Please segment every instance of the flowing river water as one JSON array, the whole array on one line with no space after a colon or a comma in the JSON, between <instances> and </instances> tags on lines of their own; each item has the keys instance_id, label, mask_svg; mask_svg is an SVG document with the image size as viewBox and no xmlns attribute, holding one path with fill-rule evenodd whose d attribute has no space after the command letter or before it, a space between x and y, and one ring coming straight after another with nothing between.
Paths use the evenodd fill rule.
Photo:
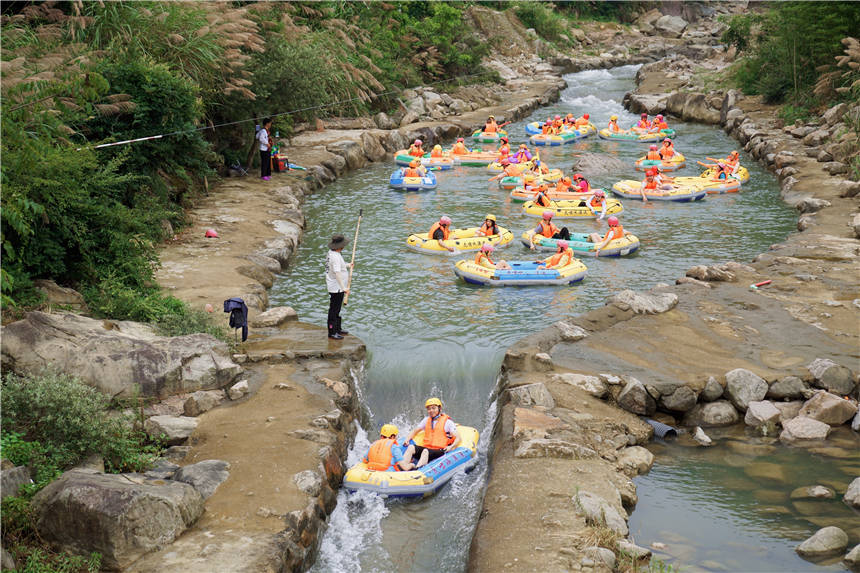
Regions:
<instances>
[{"instance_id":1,"label":"flowing river water","mask_svg":"<svg viewBox=\"0 0 860 573\"><path fill-rule=\"evenodd\" d=\"M473 253L453 257L427 255L408 250L404 241L411 232L424 232L444 213L452 217L455 227L478 226L488 212L496 214L499 224L519 234L536 223L493 182L484 168L462 168L438 173L438 189L420 193L401 193L387 187L394 161L374 164L345 176L307 199L303 207L308 226L293 264L270 291L270 304L294 306L302 320L325 325L328 298L322 276L329 236L339 231L352 239L359 210L363 210L350 303L343 311L344 327L367 343L367 366L355 375L370 423L360 431L347 463L354 463L363 455L381 425L393 420L404 434L422 418L425 398L439 395L453 419L482 431L477 470L458 477L430 499L419 501L384 501L373 495L341 493L313 571L464 571L471 537L478 517L487 474L486 454L496 411L494 394L502 356L517 340L564 317L599 307L610 294L624 288L647 289L659 282L672 282L691 266L733 260L746 262L793 231L797 215L780 200L777 180L742 152L741 159L753 177L740 194L715 196L694 204L624 202L624 228L640 237L642 247L637 255L619 259L584 259L589 273L583 282L570 287L480 288L456 280L451 264ZM684 567L712 558L703 549L717 547L746 516L737 511L731 519L704 529L702 537L690 533L688 524L661 507L697 505L696 488L679 502L675 482L698 483L701 472L723 479L706 464L720 465L720 456L684 455L658 445L658 460L649 483L640 485L640 503L630 523L635 534L648 542L674 532L695 550L662 556ZM637 118L622 108L621 99L631 88L636 65L566 75L568 85L557 104L538 110L532 117L507 127L513 144L526 141L525 123L559 113L590 113L593 122L603 127L611 114L619 115L621 125L631 125ZM592 137L570 145L541 149L541 158L569 173L575 154L585 151L610 154L631 164L628 170L608 176L585 174L594 185L607 189L620 178L641 178L631 163L646 151L645 145L602 141ZM713 126L677 123L676 148L688 157L688 167L679 175L698 175L694 160L727 153L738 144ZM778 546L779 552L793 554L798 528L786 537L780 527L747 529L743 541ZM538 258L517 242L497 252L497 257L510 260ZM605 224L582 222L564 223L576 232L605 231ZM773 513L768 518L796 522L798 516ZM751 569L772 570L762 562L744 561ZM817 527L807 522L805 532L810 535ZM799 560L797 567L816 568ZM348 260L352 244L343 252Z\"/></svg>"}]
</instances>

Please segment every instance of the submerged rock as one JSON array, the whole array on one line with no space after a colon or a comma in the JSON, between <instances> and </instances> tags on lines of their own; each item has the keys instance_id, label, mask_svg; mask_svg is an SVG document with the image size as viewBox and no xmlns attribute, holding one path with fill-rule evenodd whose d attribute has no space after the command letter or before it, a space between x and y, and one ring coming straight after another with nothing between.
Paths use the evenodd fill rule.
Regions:
<instances>
[{"instance_id":1,"label":"submerged rock","mask_svg":"<svg viewBox=\"0 0 860 573\"><path fill-rule=\"evenodd\" d=\"M813 485L811 486L804 486L794 489L789 496L791 500L814 499L831 499L835 497L835 493L833 489L822 485Z\"/></svg>"},{"instance_id":2,"label":"submerged rock","mask_svg":"<svg viewBox=\"0 0 860 573\"><path fill-rule=\"evenodd\" d=\"M831 429L829 425L812 419L799 416L783 423L783 430L779 437L780 441L790 443L826 439Z\"/></svg>"},{"instance_id":3,"label":"submerged rock","mask_svg":"<svg viewBox=\"0 0 860 573\"><path fill-rule=\"evenodd\" d=\"M847 547L849 539L847 535L842 529L832 526L828 526L819 530L811 537L802 543L796 548L796 552L803 557L814 558L825 557L838 554L844 551Z\"/></svg>"},{"instance_id":4,"label":"submerged rock","mask_svg":"<svg viewBox=\"0 0 860 573\"><path fill-rule=\"evenodd\" d=\"M734 424L740 419L739 413L732 404L725 400L720 400L708 403L699 403L684 416L682 425L689 426L714 427L726 426Z\"/></svg>"},{"instance_id":5,"label":"submerged rock","mask_svg":"<svg viewBox=\"0 0 860 573\"><path fill-rule=\"evenodd\" d=\"M693 433L693 439L698 443L703 446L709 446L713 445L713 441L704 431L700 426L696 426Z\"/></svg>"},{"instance_id":6,"label":"submerged rock","mask_svg":"<svg viewBox=\"0 0 860 573\"><path fill-rule=\"evenodd\" d=\"M843 497L843 502L856 509L860 509L860 476L852 481Z\"/></svg>"}]
</instances>

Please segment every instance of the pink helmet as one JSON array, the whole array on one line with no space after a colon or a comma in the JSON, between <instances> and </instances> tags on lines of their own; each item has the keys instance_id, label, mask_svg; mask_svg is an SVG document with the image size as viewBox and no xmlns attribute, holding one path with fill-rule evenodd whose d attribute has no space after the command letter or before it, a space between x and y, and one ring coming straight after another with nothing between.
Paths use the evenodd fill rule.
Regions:
<instances>
[{"instance_id":1,"label":"pink helmet","mask_svg":"<svg viewBox=\"0 0 860 573\"><path fill-rule=\"evenodd\" d=\"M452 221L448 216L442 216L439 221L440 225L449 225L453 222Z\"/></svg>"},{"instance_id":2,"label":"pink helmet","mask_svg":"<svg viewBox=\"0 0 860 573\"><path fill-rule=\"evenodd\" d=\"M562 249L567 249L569 245L567 241L563 240L559 240L557 243L557 246Z\"/></svg>"},{"instance_id":3,"label":"pink helmet","mask_svg":"<svg viewBox=\"0 0 860 573\"><path fill-rule=\"evenodd\" d=\"M493 245L489 244L490 243L486 243L481 246L481 251L486 252L493 252L494 249Z\"/></svg>"},{"instance_id":4,"label":"pink helmet","mask_svg":"<svg viewBox=\"0 0 860 573\"><path fill-rule=\"evenodd\" d=\"M644 112L640 114L642 118L647 118L648 114Z\"/></svg>"},{"instance_id":5,"label":"pink helmet","mask_svg":"<svg viewBox=\"0 0 860 573\"><path fill-rule=\"evenodd\" d=\"M414 142L414 145L422 145L422 140L418 139L417 138Z\"/></svg>"},{"instance_id":6,"label":"pink helmet","mask_svg":"<svg viewBox=\"0 0 860 573\"><path fill-rule=\"evenodd\" d=\"M457 139L457 142L460 143L464 142L464 137L463 139L462 137Z\"/></svg>"},{"instance_id":7,"label":"pink helmet","mask_svg":"<svg viewBox=\"0 0 860 573\"><path fill-rule=\"evenodd\" d=\"M663 140L663 143L667 143L667 142L671 144L672 142L672 140L668 137Z\"/></svg>"},{"instance_id":8,"label":"pink helmet","mask_svg":"<svg viewBox=\"0 0 860 573\"><path fill-rule=\"evenodd\" d=\"M553 216L554 215L553 211L547 210L545 210L542 215L543 219L550 220Z\"/></svg>"},{"instance_id":9,"label":"pink helmet","mask_svg":"<svg viewBox=\"0 0 860 573\"><path fill-rule=\"evenodd\" d=\"M607 220L608 225L611 227L618 226L619 222L618 218L614 216L610 216Z\"/></svg>"},{"instance_id":10,"label":"pink helmet","mask_svg":"<svg viewBox=\"0 0 860 573\"><path fill-rule=\"evenodd\" d=\"M658 148L659 147L655 144L651 144L649 147L650 150L657 150Z\"/></svg>"},{"instance_id":11,"label":"pink helmet","mask_svg":"<svg viewBox=\"0 0 860 573\"><path fill-rule=\"evenodd\" d=\"M662 114L658 114L655 119L663 119L663 115Z\"/></svg>"},{"instance_id":12,"label":"pink helmet","mask_svg":"<svg viewBox=\"0 0 860 573\"><path fill-rule=\"evenodd\" d=\"M218 234L215 230L210 228L205 231L205 235L203 235L207 238L218 238Z\"/></svg>"},{"instance_id":13,"label":"pink helmet","mask_svg":"<svg viewBox=\"0 0 860 573\"><path fill-rule=\"evenodd\" d=\"M561 116L559 115L555 115L555 118L553 119L561 119Z\"/></svg>"},{"instance_id":14,"label":"pink helmet","mask_svg":"<svg viewBox=\"0 0 860 573\"><path fill-rule=\"evenodd\" d=\"M606 196L605 195L604 191L600 189L596 189L594 192L594 196L598 198L602 198Z\"/></svg>"},{"instance_id":15,"label":"pink helmet","mask_svg":"<svg viewBox=\"0 0 860 573\"><path fill-rule=\"evenodd\" d=\"M582 117L587 120L590 117L588 113L584 113Z\"/></svg>"}]
</instances>

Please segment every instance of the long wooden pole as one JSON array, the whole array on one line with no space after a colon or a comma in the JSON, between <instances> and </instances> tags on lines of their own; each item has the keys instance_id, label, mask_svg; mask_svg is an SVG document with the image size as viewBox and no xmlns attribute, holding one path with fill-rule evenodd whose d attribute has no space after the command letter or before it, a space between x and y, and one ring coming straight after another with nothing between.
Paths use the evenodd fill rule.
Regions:
<instances>
[{"instance_id":1,"label":"long wooden pole","mask_svg":"<svg viewBox=\"0 0 860 573\"><path fill-rule=\"evenodd\" d=\"M344 299L343 305L346 306L348 303L349 296L349 292L351 285L351 281L353 274L355 256L357 244L357 240L363 211L363 209L360 209L355 234L353 245L351 261L347 287L347 292Z\"/></svg>"}]
</instances>

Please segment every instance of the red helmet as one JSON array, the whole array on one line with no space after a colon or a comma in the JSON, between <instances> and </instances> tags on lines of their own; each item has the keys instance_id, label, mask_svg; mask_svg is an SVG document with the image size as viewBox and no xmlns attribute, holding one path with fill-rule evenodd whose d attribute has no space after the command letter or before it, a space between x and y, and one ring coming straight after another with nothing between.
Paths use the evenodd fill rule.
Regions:
<instances>
[{"instance_id":1,"label":"red helmet","mask_svg":"<svg viewBox=\"0 0 860 573\"><path fill-rule=\"evenodd\" d=\"M582 117L587 120L590 117L588 113L584 113Z\"/></svg>"},{"instance_id":2,"label":"red helmet","mask_svg":"<svg viewBox=\"0 0 860 573\"><path fill-rule=\"evenodd\" d=\"M218 234L215 230L210 228L206 230L204 236L207 238L218 238Z\"/></svg>"},{"instance_id":3,"label":"red helmet","mask_svg":"<svg viewBox=\"0 0 860 573\"><path fill-rule=\"evenodd\" d=\"M584 179L584 176L580 173L576 173L573 175L573 179L575 180Z\"/></svg>"},{"instance_id":4,"label":"red helmet","mask_svg":"<svg viewBox=\"0 0 860 573\"><path fill-rule=\"evenodd\" d=\"M553 216L553 211L547 210L545 210L542 215L542 218L548 220L550 220Z\"/></svg>"},{"instance_id":5,"label":"red helmet","mask_svg":"<svg viewBox=\"0 0 860 573\"><path fill-rule=\"evenodd\" d=\"M457 139L457 142L460 143L464 142L464 137L463 139L462 137Z\"/></svg>"},{"instance_id":6,"label":"red helmet","mask_svg":"<svg viewBox=\"0 0 860 573\"><path fill-rule=\"evenodd\" d=\"M663 115L662 114L658 114L655 119L663 119Z\"/></svg>"},{"instance_id":7,"label":"red helmet","mask_svg":"<svg viewBox=\"0 0 860 573\"><path fill-rule=\"evenodd\" d=\"M658 173L658 169L655 167L653 167L647 171L646 174L649 175L657 175Z\"/></svg>"},{"instance_id":8,"label":"red helmet","mask_svg":"<svg viewBox=\"0 0 860 573\"><path fill-rule=\"evenodd\" d=\"M507 137L501 137L500 141L506 143L509 141Z\"/></svg>"},{"instance_id":9,"label":"red helmet","mask_svg":"<svg viewBox=\"0 0 860 573\"><path fill-rule=\"evenodd\" d=\"M663 143L667 143L672 144L672 140L668 137L663 140Z\"/></svg>"},{"instance_id":10,"label":"red helmet","mask_svg":"<svg viewBox=\"0 0 860 573\"><path fill-rule=\"evenodd\" d=\"M648 114L644 112L640 114L642 118L647 118Z\"/></svg>"},{"instance_id":11,"label":"red helmet","mask_svg":"<svg viewBox=\"0 0 860 573\"><path fill-rule=\"evenodd\" d=\"M610 216L607 220L608 225L611 227L618 226L619 222L618 218L614 216Z\"/></svg>"},{"instance_id":12,"label":"red helmet","mask_svg":"<svg viewBox=\"0 0 860 573\"><path fill-rule=\"evenodd\" d=\"M649 147L650 150L657 150L658 148L659 147L655 144L651 144Z\"/></svg>"}]
</instances>

